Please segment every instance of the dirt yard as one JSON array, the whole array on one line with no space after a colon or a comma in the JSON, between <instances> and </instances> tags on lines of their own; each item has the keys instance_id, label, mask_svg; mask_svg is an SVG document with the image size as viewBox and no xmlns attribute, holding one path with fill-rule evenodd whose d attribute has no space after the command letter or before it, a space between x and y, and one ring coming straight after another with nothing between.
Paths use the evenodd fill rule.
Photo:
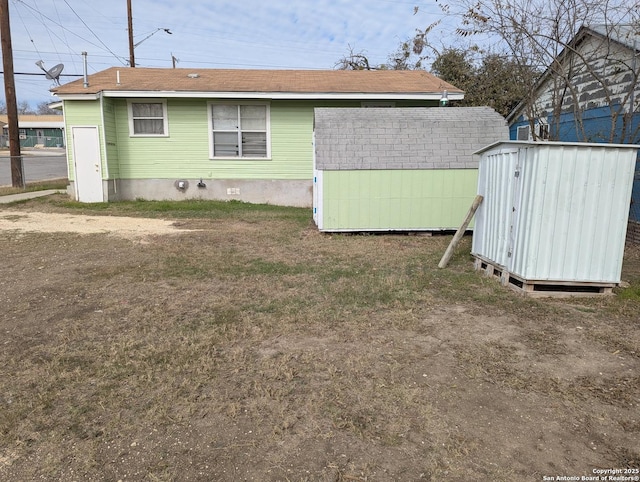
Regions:
<instances>
[{"instance_id":1,"label":"dirt yard","mask_svg":"<svg viewBox=\"0 0 640 482\"><path fill-rule=\"evenodd\" d=\"M188 209L175 205L119 205L88 211L60 196L0 209L0 303L0 480L129 481L469 481L640 480L640 249L628 247L622 278L631 285L610 297L570 299L526 299L473 271L467 237L447 269L435 268L451 236L333 235L318 233L305 210L208 203Z\"/></svg>"}]
</instances>

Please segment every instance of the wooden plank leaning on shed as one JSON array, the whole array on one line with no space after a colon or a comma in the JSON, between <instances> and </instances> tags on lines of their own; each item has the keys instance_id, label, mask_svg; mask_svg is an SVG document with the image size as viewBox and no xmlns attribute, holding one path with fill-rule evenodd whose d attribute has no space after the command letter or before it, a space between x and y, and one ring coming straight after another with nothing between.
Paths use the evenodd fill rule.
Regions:
<instances>
[{"instance_id":1,"label":"wooden plank leaning on shed","mask_svg":"<svg viewBox=\"0 0 640 482\"><path fill-rule=\"evenodd\" d=\"M453 254L455 249L465 232L476 211L484 199L482 195L477 195L474 200L462 224L458 229L438 265L438 268L445 268Z\"/></svg>"}]
</instances>

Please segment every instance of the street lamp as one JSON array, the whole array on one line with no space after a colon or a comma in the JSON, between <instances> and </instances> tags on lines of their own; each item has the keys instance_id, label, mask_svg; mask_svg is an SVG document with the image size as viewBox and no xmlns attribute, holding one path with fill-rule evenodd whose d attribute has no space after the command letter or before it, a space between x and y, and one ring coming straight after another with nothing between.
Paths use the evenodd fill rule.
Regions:
<instances>
[{"instance_id":1,"label":"street lamp","mask_svg":"<svg viewBox=\"0 0 640 482\"><path fill-rule=\"evenodd\" d=\"M134 48L138 46L146 40L148 39L155 34L160 31L164 31L168 34L172 34L172 32L167 28L157 28L156 30L152 32L140 41L133 45Z\"/></svg>"},{"instance_id":2,"label":"street lamp","mask_svg":"<svg viewBox=\"0 0 640 482\"><path fill-rule=\"evenodd\" d=\"M158 28L153 31L137 43L133 44L133 40L130 36L130 66L135 68L135 62L134 49L142 43L160 31L165 31L168 35L173 33L167 28Z\"/></svg>"}]
</instances>

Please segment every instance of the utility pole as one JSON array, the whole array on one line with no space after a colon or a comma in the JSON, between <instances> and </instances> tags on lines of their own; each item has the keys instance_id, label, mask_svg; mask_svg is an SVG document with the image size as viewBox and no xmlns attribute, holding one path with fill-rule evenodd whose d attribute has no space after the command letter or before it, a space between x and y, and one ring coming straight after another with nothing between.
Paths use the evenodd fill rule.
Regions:
<instances>
[{"instance_id":1,"label":"utility pole","mask_svg":"<svg viewBox=\"0 0 640 482\"><path fill-rule=\"evenodd\" d=\"M135 67L134 45L133 34L133 30L132 9L131 0L127 0L128 25L129 44L130 62L130 67Z\"/></svg>"},{"instance_id":2,"label":"utility pole","mask_svg":"<svg viewBox=\"0 0 640 482\"><path fill-rule=\"evenodd\" d=\"M0 0L0 40L3 59L4 78L8 124L12 186L23 188L25 184L24 179L19 135L18 114L16 96L10 24L9 13L8 0Z\"/></svg>"}]
</instances>

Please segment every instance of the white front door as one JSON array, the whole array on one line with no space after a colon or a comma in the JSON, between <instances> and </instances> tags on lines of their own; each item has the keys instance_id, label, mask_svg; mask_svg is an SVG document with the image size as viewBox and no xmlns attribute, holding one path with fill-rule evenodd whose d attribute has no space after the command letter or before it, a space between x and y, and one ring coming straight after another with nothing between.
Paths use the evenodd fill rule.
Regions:
<instances>
[{"instance_id":1,"label":"white front door","mask_svg":"<svg viewBox=\"0 0 640 482\"><path fill-rule=\"evenodd\" d=\"M72 131L73 151L73 156L75 168L75 181L77 200L81 202L104 202L100 153L98 131L98 127L71 127Z\"/></svg>"}]
</instances>

